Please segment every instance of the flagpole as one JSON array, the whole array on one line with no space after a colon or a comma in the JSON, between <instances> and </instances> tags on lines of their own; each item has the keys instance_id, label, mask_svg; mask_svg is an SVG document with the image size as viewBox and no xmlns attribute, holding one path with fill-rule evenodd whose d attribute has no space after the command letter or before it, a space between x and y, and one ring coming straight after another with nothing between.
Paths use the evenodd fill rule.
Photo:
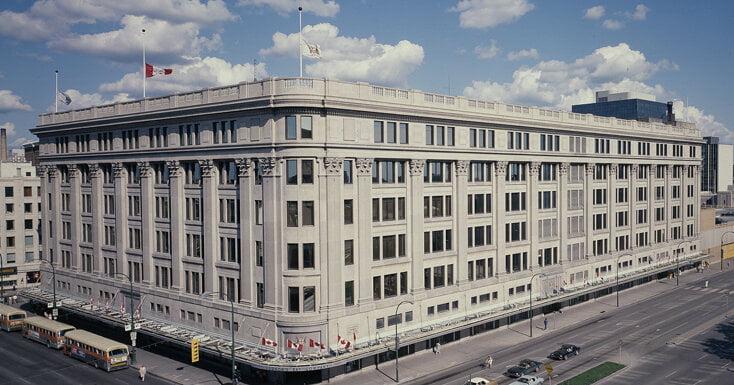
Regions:
<instances>
[{"instance_id":1,"label":"flagpole","mask_svg":"<svg viewBox=\"0 0 734 385\"><path fill-rule=\"evenodd\" d=\"M143 99L145 99L146 95L146 69L145 48L145 29L142 29L142 35L143 55L142 71L143 81Z\"/></svg>"},{"instance_id":2,"label":"flagpole","mask_svg":"<svg viewBox=\"0 0 734 385\"><path fill-rule=\"evenodd\" d=\"M298 7L299 15L299 41L298 45L299 55L299 77L303 77L302 70L303 66L302 61L302 38L301 34L302 28L302 7Z\"/></svg>"},{"instance_id":3,"label":"flagpole","mask_svg":"<svg viewBox=\"0 0 734 385\"><path fill-rule=\"evenodd\" d=\"M55 70L55 93L54 97L55 101L55 111L57 114L58 110L58 70Z\"/></svg>"}]
</instances>

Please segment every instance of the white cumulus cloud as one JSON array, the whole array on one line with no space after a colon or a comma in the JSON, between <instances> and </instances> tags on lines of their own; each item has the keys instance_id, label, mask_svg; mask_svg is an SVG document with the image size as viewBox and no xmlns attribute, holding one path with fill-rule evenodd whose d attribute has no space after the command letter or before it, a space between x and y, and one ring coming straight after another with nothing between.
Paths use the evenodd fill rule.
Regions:
<instances>
[{"instance_id":1,"label":"white cumulus cloud","mask_svg":"<svg viewBox=\"0 0 734 385\"><path fill-rule=\"evenodd\" d=\"M512 61L526 59L537 59L539 55L537 50L534 48L527 50L522 50L508 53L507 58L508 60Z\"/></svg>"},{"instance_id":2,"label":"white cumulus cloud","mask_svg":"<svg viewBox=\"0 0 734 385\"><path fill-rule=\"evenodd\" d=\"M504 23L509 23L521 17L528 12L534 9L535 5L530 3L526 0L462 0L455 6L448 10L454 12L459 12L460 26L464 28L491 28Z\"/></svg>"},{"instance_id":3,"label":"white cumulus cloud","mask_svg":"<svg viewBox=\"0 0 734 385\"><path fill-rule=\"evenodd\" d=\"M407 86L407 76L412 72L422 63L424 56L423 48L419 45L403 40L394 45L378 43L373 35L368 38L358 38L339 36L339 30L336 26L326 23L322 23L314 26L305 26L302 33L303 39L311 43L319 44L321 48L321 59L316 60L308 59L310 63L305 66L306 75L317 77L326 77L350 81L367 81L377 84L396 86ZM262 56L294 57L298 55L299 42L297 33L285 35L279 32L272 35L273 46L259 51Z\"/></svg>"},{"instance_id":4,"label":"white cumulus cloud","mask_svg":"<svg viewBox=\"0 0 734 385\"><path fill-rule=\"evenodd\" d=\"M489 47L485 46L476 46L474 49L474 53L481 59L487 59L495 57L501 50L496 46L496 41L491 39L491 44Z\"/></svg>"},{"instance_id":5,"label":"white cumulus cloud","mask_svg":"<svg viewBox=\"0 0 734 385\"><path fill-rule=\"evenodd\" d=\"M233 64L217 57L207 57L203 58L193 57L185 64L173 66L173 73L169 75L157 75L146 80L146 92L148 96L190 91L209 87L231 85L246 81L252 81L254 76L260 79L268 77L264 63L259 63L254 67L252 63L238 64ZM105 83L100 86L100 91L108 93L115 92L122 94L131 94L138 98L142 92L142 76L140 72L126 74L118 81L111 83Z\"/></svg>"},{"instance_id":6,"label":"white cumulus cloud","mask_svg":"<svg viewBox=\"0 0 734 385\"><path fill-rule=\"evenodd\" d=\"M595 6L587 9L586 8L585 13L583 18L586 19L597 20L603 17L605 13L605 10L604 6Z\"/></svg>"},{"instance_id":7,"label":"white cumulus cloud","mask_svg":"<svg viewBox=\"0 0 734 385\"><path fill-rule=\"evenodd\" d=\"M640 4L635 7L635 11L632 13L626 13L625 15L629 18L633 20L645 20L646 16L650 9L643 4Z\"/></svg>"},{"instance_id":8,"label":"white cumulus cloud","mask_svg":"<svg viewBox=\"0 0 734 385\"><path fill-rule=\"evenodd\" d=\"M303 12L309 12L318 16L329 17L334 17L339 11L340 7L335 1L331 0L326 1L322 0L239 0L237 4L243 6L255 6L260 7L267 6L273 9L279 14L284 16L291 13L297 12L299 6L303 8Z\"/></svg>"},{"instance_id":9,"label":"white cumulus cloud","mask_svg":"<svg viewBox=\"0 0 734 385\"><path fill-rule=\"evenodd\" d=\"M644 54L630 48L625 42L615 46L607 46L596 49L593 53L570 62L554 60L541 62L531 67L523 67L515 71L511 82L505 83L486 81L473 81L472 86L464 88L464 94L469 97L487 100L500 100L511 103L561 108L570 110L572 104L588 103L594 101L594 92L600 89L634 90L658 95L662 95L666 92L658 86L648 86L642 82L661 70L677 70L676 66L665 60L654 62L648 61Z\"/></svg>"},{"instance_id":10,"label":"white cumulus cloud","mask_svg":"<svg viewBox=\"0 0 734 385\"><path fill-rule=\"evenodd\" d=\"M612 19L607 19L602 24L605 29L614 30L618 30L624 27L624 23L620 22L620 21Z\"/></svg>"},{"instance_id":11,"label":"white cumulus cloud","mask_svg":"<svg viewBox=\"0 0 734 385\"><path fill-rule=\"evenodd\" d=\"M33 107L23 102L21 97L14 94L12 90L0 90L0 113L4 113L14 111L31 111Z\"/></svg>"}]
</instances>

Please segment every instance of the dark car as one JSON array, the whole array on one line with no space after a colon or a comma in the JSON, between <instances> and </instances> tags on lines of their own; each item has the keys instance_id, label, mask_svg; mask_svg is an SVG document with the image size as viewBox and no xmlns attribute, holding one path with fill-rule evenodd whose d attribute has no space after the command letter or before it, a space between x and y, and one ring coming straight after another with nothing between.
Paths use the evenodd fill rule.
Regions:
<instances>
[{"instance_id":1,"label":"dark car","mask_svg":"<svg viewBox=\"0 0 734 385\"><path fill-rule=\"evenodd\" d=\"M518 365L510 367L504 374L510 377L520 377L526 374L533 372L538 372L540 368L543 365L542 362L526 359L519 362Z\"/></svg>"},{"instance_id":2,"label":"dark car","mask_svg":"<svg viewBox=\"0 0 734 385\"><path fill-rule=\"evenodd\" d=\"M552 359L561 360L566 360L569 356L576 355L580 354L580 349L578 346L570 344L563 344L559 349L551 353L548 357Z\"/></svg>"}]
</instances>

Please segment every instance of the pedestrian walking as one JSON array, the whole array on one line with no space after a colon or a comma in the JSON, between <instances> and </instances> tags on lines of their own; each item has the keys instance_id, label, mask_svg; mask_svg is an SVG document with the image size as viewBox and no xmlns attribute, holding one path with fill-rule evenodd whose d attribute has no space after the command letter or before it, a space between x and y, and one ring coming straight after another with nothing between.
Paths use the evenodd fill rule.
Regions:
<instances>
[{"instance_id":1,"label":"pedestrian walking","mask_svg":"<svg viewBox=\"0 0 734 385\"><path fill-rule=\"evenodd\" d=\"M439 353L440 355L440 342L437 342L434 346L434 354L438 355Z\"/></svg>"},{"instance_id":2,"label":"pedestrian walking","mask_svg":"<svg viewBox=\"0 0 734 385\"><path fill-rule=\"evenodd\" d=\"M548 322L547 318L544 318L543 322L544 324L544 330L547 330L547 326Z\"/></svg>"},{"instance_id":3,"label":"pedestrian walking","mask_svg":"<svg viewBox=\"0 0 734 385\"><path fill-rule=\"evenodd\" d=\"M145 380L145 376L147 372L147 370L145 366L143 366L145 365L141 366L139 370L139 374L141 381L143 381Z\"/></svg>"},{"instance_id":4,"label":"pedestrian walking","mask_svg":"<svg viewBox=\"0 0 734 385\"><path fill-rule=\"evenodd\" d=\"M490 368L492 367L493 359L491 355L487 357L485 361L485 368Z\"/></svg>"}]
</instances>

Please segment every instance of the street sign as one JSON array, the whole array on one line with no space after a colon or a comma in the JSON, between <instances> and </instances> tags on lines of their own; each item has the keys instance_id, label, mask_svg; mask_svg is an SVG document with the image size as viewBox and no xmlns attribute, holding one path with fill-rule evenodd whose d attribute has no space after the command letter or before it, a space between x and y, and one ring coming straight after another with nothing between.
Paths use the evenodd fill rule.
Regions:
<instances>
[{"instance_id":1,"label":"street sign","mask_svg":"<svg viewBox=\"0 0 734 385\"><path fill-rule=\"evenodd\" d=\"M546 370L549 376L550 376L553 370L553 367L549 364L548 363L545 367Z\"/></svg>"},{"instance_id":2,"label":"street sign","mask_svg":"<svg viewBox=\"0 0 734 385\"><path fill-rule=\"evenodd\" d=\"M53 317L57 317L58 315L58 310L59 309L56 308L52 309L52 313Z\"/></svg>"},{"instance_id":3,"label":"street sign","mask_svg":"<svg viewBox=\"0 0 734 385\"><path fill-rule=\"evenodd\" d=\"M192 363L200 361L199 360L199 339L192 339L191 342L191 361Z\"/></svg>"},{"instance_id":4,"label":"street sign","mask_svg":"<svg viewBox=\"0 0 734 385\"><path fill-rule=\"evenodd\" d=\"M128 332L132 330L132 325L128 324L126 324L124 328L125 331Z\"/></svg>"}]
</instances>

